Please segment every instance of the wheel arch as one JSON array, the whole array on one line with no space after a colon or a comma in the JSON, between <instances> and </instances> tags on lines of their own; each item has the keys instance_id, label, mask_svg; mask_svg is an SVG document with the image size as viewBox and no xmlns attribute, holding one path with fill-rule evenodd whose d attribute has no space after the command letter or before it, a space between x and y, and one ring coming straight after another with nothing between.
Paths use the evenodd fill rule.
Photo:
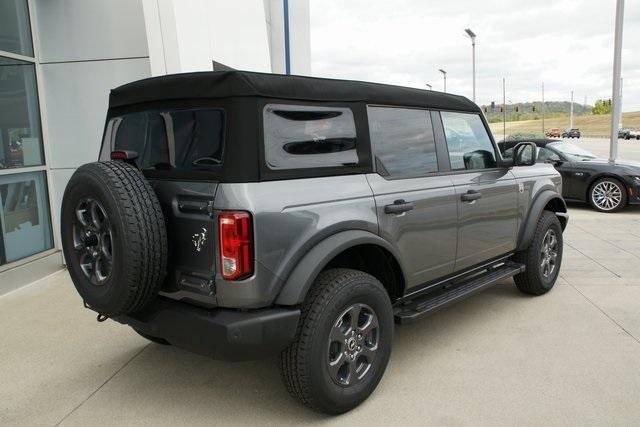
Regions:
<instances>
[{"instance_id":1,"label":"wheel arch","mask_svg":"<svg viewBox=\"0 0 640 427\"><path fill-rule=\"evenodd\" d=\"M296 305L302 303L312 286L318 274L328 268L336 268L340 267L357 269L371 274L383 283L393 301L403 295L406 282L404 271L397 251L390 243L373 233L361 230L348 230L331 235L314 246L300 261L288 276L275 302L280 305Z\"/></svg>"},{"instance_id":2,"label":"wheel arch","mask_svg":"<svg viewBox=\"0 0 640 427\"><path fill-rule=\"evenodd\" d=\"M547 210L555 213L560 221L563 231L566 227L568 222L568 216L566 204L563 198L556 192L548 189L542 191L533 201L526 218L521 227L518 239L517 251L521 251L527 247L533 237L538 220L543 211Z\"/></svg>"}]
</instances>

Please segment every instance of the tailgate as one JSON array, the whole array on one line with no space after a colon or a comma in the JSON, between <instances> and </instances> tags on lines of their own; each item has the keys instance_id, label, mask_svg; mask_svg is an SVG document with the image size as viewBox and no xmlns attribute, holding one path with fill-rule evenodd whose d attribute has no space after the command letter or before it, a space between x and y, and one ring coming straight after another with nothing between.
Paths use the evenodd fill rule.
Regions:
<instances>
[{"instance_id":1,"label":"tailgate","mask_svg":"<svg viewBox=\"0 0 640 427\"><path fill-rule=\"evenodd\" d=\"M215 244L217 240L215 222L213 215L213 202L218 183L186 181L152 180L151 184L157 195L165 216L168 244L167 276L163 284L162 293L172 298L189 300L210 306L215 305L215 287L214 280L216 265Z\"/></svg>"}]
</instances>

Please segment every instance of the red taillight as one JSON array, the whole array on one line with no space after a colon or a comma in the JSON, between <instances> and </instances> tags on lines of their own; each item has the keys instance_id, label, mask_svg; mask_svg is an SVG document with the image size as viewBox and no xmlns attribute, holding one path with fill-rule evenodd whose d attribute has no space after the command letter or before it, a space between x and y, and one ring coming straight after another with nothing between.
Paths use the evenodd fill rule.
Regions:
<instances>
[{"instance_id":1,"label":"red taillight","mask_svg":"<svg viewBox=\"0 0 640 427\"><path fill-rule=\"evenodd\" d=\"M251 216L248 212L232 211L224 211L218 215L219 237L219 246L221 262L221 273L224 279L229 280L237 280L253 275L253 242L252 221Z\"/></svg>"}]
</instances>

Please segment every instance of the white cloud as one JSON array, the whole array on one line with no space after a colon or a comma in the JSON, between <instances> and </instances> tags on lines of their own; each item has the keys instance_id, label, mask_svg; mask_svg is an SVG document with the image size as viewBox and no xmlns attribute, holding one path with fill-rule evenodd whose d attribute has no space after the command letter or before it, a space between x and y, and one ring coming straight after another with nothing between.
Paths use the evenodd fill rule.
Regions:
<instances>
[{"instance_id":1,"label":"white cloud","mask_svg":"<svg viewBox=\"0 0 640 427\"><path fill-rule=\"evenodd\" d=\"M609 98L611 94L615 2L599 0L562 0L516 1L488 0L478 1L368 0L311 0L311 41L313 74L317 76L375 81L424 88L426 83L432 83L434 90L442 90L442 77L438 69L443 68L448 71L447 91L471 97L471 44L463 29L471 27L477 35L477 102L485 104L493 100L500 102L502 97L502 77L507 78L507 98L514 102L540 99L540 84L545 81L545 99L550 100L568 100L573 89L576 102L593 103L596 98ZM623 111L640 111L640 3L626 1L623 59L624 95Z\"/></svg>"}]
</instances>

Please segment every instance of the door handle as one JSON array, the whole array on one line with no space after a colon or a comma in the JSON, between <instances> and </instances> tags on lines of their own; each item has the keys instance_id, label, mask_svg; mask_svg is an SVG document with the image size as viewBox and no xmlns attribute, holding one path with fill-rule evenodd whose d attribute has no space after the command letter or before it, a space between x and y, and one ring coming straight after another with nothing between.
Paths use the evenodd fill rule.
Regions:
<instances>
[{"instance_id":1,"label":"door handle","mask_svg":"<svg viewBox=\"0 0 640 427\"><path fill-rule=\"evenodd\" d=\"M413 210L414 206L413 202L407 202L403 199L395 200L393 204L386 205L384 208L384 212L387 214L399 214L407 212Z\"/></svg>"},{"instance_id":2,"label":"door handle","mask_svg":"<svg viewBox=\"0 0 640 427\"><path fill-rule=\"evenodd\" d=\"M466 193L461 195L461 200L465 202L472 202L477 200L481 198L482 197L482 193L478 191L474 190L468 190Z\"/></svg>"}]
</instances>

